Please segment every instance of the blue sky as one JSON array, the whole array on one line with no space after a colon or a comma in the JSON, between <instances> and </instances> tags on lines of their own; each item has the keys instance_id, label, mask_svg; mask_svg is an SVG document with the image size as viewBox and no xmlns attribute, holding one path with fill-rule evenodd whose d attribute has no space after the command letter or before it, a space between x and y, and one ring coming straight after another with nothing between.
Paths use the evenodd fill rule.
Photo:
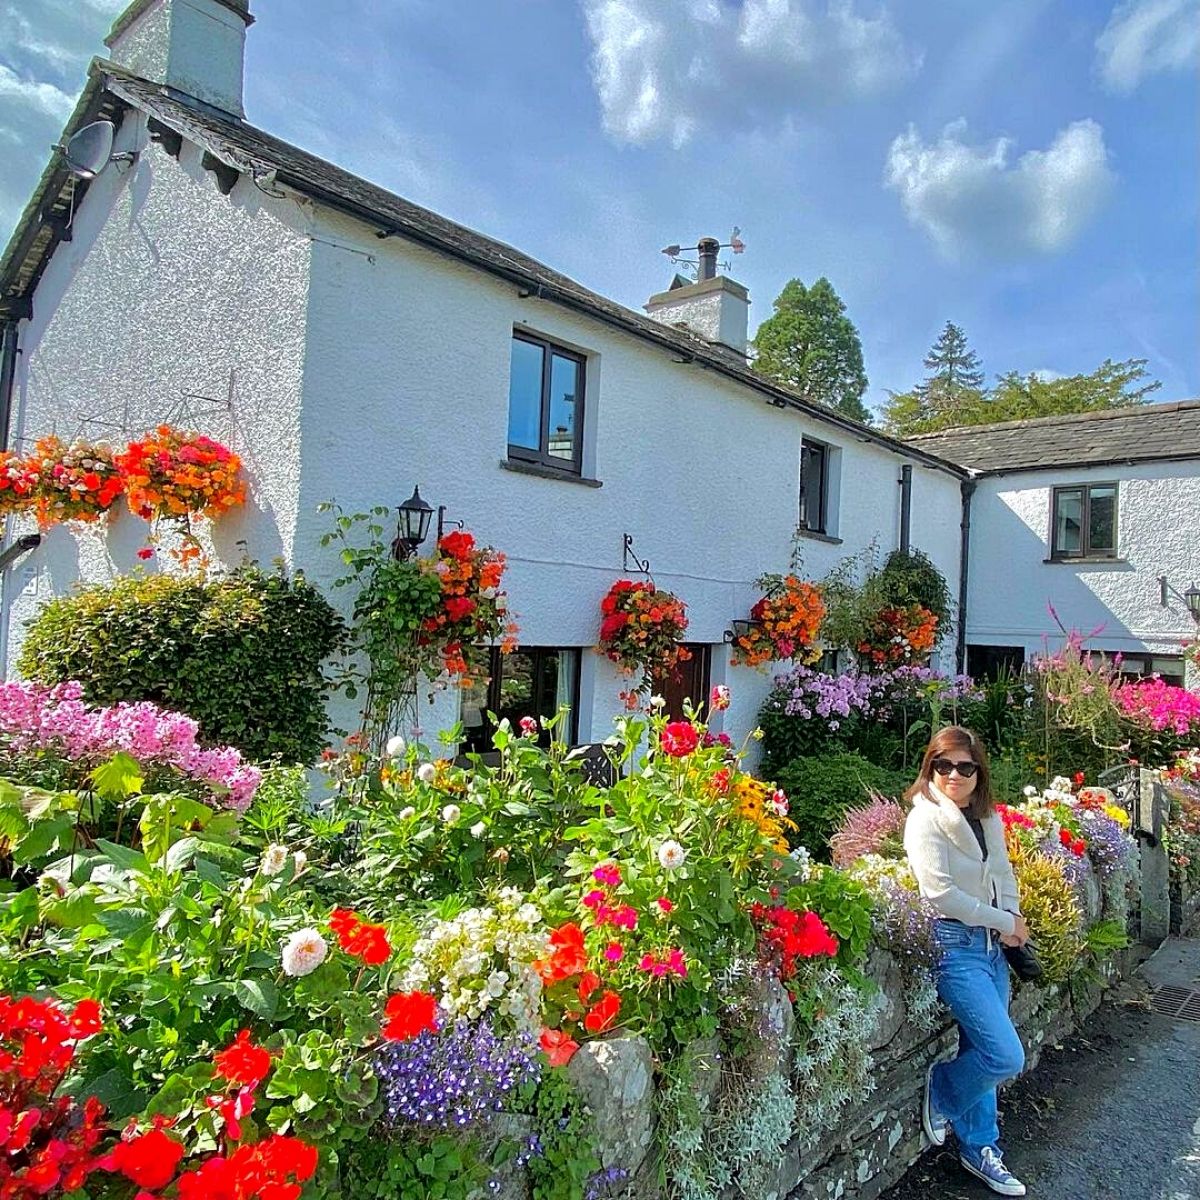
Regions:
<instances>
[{"instance_id":1,"label":"blue sky","mask_svg":"<svg viewBox=\"0 0 1200 1200\"><path fill-rule=\"evenodd\" d=\"M1093 369L1105 358L1146 357L1166 401L1200 396L1200 289L1197 268L1197 207L1200 194L1200 0L818 0L337 0L250 0L256 17L246 44L246 110L251 122L525 251L632 308L667 285L673 272L660 247L740 228L748 249L729 272L751 288L751 325L764 318L787 278L830 277L861 332L873 404L920 379L922 356L947 318L963 325L990 375L1012 369L1066 374ZM0 236L8 236L121 0L0 0Z\"/></svg>"}]
</instances>

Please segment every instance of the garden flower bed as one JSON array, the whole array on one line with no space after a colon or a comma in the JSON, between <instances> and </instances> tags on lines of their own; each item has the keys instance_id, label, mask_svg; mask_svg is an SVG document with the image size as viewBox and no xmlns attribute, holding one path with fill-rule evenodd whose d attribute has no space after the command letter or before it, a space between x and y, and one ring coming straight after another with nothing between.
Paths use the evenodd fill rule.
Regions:
<instances>
[{"instance_id":1,"label":"garden flower bed","mask_svg":"<svg viewBox=\"0 0 1200 1200\"><path fill-rule=\"evenodd\" d=\"M578 755L557 742L542 749L533 717L495 732L496 766L473 755L464 767L394 736L377 755L360 739L325 760L331 792L314 808L302 769L250 766L229 748L199 746L194 723L146 704L90 709L71 686L0 685L1 1010L35 1021L51 1067L34 1072L43 1100L34 1106L21 1059L0 1057L0 1095L15 1196L85 1194L109 1200L210 1196L402 1198L504 1195L542 1200L600 1200L603 1196L780 1197L797 1188L840 1194L893 1177L917 1149L915 1098L924 1064L947 1043L932 984L931 915L896 855L894 813L849 814L837 838L844 870L817 863L797 845L785 793L743 771L744 752L710 737L699 712L682 721L623 716L608 744L618 782L604 791L585 782ZM1033 927L1050 954L1051 985L1022 990L1017 1002L1032 1049L1087 1011L1121 944L1134 853L1117 814L1064 780L1014 807L1009 833L1026 860Z\"/></svg>"}]
</instances>

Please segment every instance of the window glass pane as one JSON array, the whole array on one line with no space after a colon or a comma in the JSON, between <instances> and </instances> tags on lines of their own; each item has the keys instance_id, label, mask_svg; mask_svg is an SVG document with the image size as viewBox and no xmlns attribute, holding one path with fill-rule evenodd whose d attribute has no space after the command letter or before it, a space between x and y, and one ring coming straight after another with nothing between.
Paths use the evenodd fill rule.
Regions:
<instances>
[{"instance_id":1,"label":"window glass pane","mask_svg":"<svg viewBox=\"0 0 1200 1200\"><path fill-rule=\"evenodd\" d=\"M570 705L573 711L575 706L580 652L576 650L562 650L557 652L557 673L555 683L554 704L556 712L561 705ZM575 715L572 711L572 723Z\"/></svg>"},{"instance_id":2,"label":"window glass pane","mask_svg":"<svg viewBox=\"0 0 1200 1200\"><path fill-rule=\"evenodd\" d=\"M1060 554L1078 554L1082 552L1081 532L1082 528L1082 492L1077 490L1055 492L1055 517L1054 552Z\"/></svg>"},{"instance_id":3,"label":"window glass pane","mask_svg":"<svg viewBox=\"0 0 1200 1200\"><path fill-rule=\"evenodd\" d=\"M802 445L801 456L800 521L801 528L816 532L824 532L823 494L824 490L824 467L825 457L823 447L812 445Z\"/></svg>"},{"instance_id":4,"label":"window glass pane","mask_svg":"<svg viewBox=\"0 0 1200 1200\"><path fill-rule=\"evenodd\" d=\"M522 716L539 716L534 710L535 663L536 653L531 650L517 650L501 658L500 702L497 716L501 719L507 717L514 728Z\"/></svg>"},{"instance_id":5,"label":"window glass pane","mask_svg":"<svg viewBox=\"0 0 1200 1200\"><path fill-rule=\"evenodd\" d=\"M1177 677L1181 678L1184 674L1184 668L1183 659L1176 657L1154 657L1151 661L1152 672L1160 675L1169 680Z\"/></svg>"},{"instance_id":6,"label":"window glass pane","mask_svg":"<svg viewBox=\"0 0 1200 1200\"><path fill-rule=\"evenodd\" d=\"M1112 486L1092 487L1089 491L1089 537L1088 548L1091 553L1115 552L1116 498L1116 488Z\"/></svg>"},{"instance_id":7,"label":"window glass pane","mask_svg":"<svg viewBox=\"0 0 1200 1200\"><path fill-rule=\"evenodd\" d=\"M574 460L577 422L577 411L580 399L581 371L578 361L553 353L551 366L548 452L552 457Z\"/></svg>"},{"instance_id":8,"label":"window glass pane","mask_svg":"<svg viewBox=\"0 0 1200 1200\"><path fill-rule=\"evenodd\" d=\"M509 444L537 451L540 447L541 403L544 351L542 347L515 337L512 343L511 357L508 438Z\"/></svg>"}]
</instances>

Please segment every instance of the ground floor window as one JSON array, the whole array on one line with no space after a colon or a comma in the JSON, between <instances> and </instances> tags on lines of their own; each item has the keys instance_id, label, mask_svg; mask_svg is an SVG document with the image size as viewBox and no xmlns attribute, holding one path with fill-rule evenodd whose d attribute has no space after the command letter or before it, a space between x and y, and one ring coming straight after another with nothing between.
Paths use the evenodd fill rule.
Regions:
<instances>
[{"instance_id":1,"label":"ground floor window","mask_svg":"<svg viewBox=\"0 0 1200 1200\"><path fill-rule=\"evenodd\" d=\"M581 650L577 647L532 647L524 646L505 656L495 647L491 654L490 677L465 690L461 701L466 749L481 752L490 751L493 729L487 715L490 711L499 719L507 718L515 729L522 717L531 716L540 720L554 715L562 704L571 706L565 726L556 730L556 739L577 743ZM543 745L549 745L549 736L543 732L540 738Z\"/></svg>"},{"instance_id":2,"label":"ground floor window","mask_svg":"<svg viewBox=\"0 0 1200 1200\"><path fill-rule=\"evenodd\" d=\"M1182 656L1160 655L1144 652L1128 652L1105 650L1100 652L1111 663L1117 666L1122 675L1131 678L1140 678L1158 674L1166 684L1183 687L1185 679L1185 661Z\"/></svg>"},{"instance_id":3,"label":"ground floor window","mask_svg":"<svg viewBox=\"0 0 1200 1200\"><path fill-rule=\"evenodd\" d=\"M1022 670L1025 660L1025 649L1019 646L969 645L967 649L967 674L977 680L994 680L1004 674L1015 675Z\"/></svg>"},{"instance_id":4,"label":"ground floor window","mask_svg":"<svg viewBox=\"0 0 1200 1200\"><path fill-rule=\"evenodd\" d=\"M686 643L686 648L690 654L689 659L676 665L672 671L654 678L653 692L666 700L665 713L671 719L684 719L684 701L690 701L694 709L707 704L709 698L711 673L711 645L704 643Z\"/></svg>"}]
</instances>

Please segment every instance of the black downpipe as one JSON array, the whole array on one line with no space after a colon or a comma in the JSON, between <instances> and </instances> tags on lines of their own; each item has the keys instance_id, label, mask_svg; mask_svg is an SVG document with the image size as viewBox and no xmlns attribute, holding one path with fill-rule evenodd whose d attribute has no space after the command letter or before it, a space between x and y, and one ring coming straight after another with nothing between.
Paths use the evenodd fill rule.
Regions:
<instances>
[{"instance_id":1,"label":"black downpipe","mask_svg":"<svg viewBox=\"0 0 1200 1200\"><path fill-rule=\"evenodd\" d=\"M962 514L961 523L960 564L956 656L957 670L960 674L966 671L966 633L968 576L970 545L971 513L972 498L976 487L976 479L968 478L961 482Z\"/></svg>"},{"instance_id":2,"label":"black downpipe","mask_svg":"<svg viewBox=\"0 0 1200 1200\"><path fill-rule=\"evenodd\" d=\"M909 554L911 547L911 510L913 469L911 464L903 464L901 470L901 498L899 551L905 555Z\"/></svg>"},{"instance_id":3,"label":"black downpipe","mask_svg":"<svg viewBox=\"0 0 1200 1200\"><path fill-rule=\"evenodd\" d=\"M0 332L0 450L7 450L9 446L13 394L14 394L18 336L18 321L12 318L4 320Z\"/></svg>"}]
</instances>

